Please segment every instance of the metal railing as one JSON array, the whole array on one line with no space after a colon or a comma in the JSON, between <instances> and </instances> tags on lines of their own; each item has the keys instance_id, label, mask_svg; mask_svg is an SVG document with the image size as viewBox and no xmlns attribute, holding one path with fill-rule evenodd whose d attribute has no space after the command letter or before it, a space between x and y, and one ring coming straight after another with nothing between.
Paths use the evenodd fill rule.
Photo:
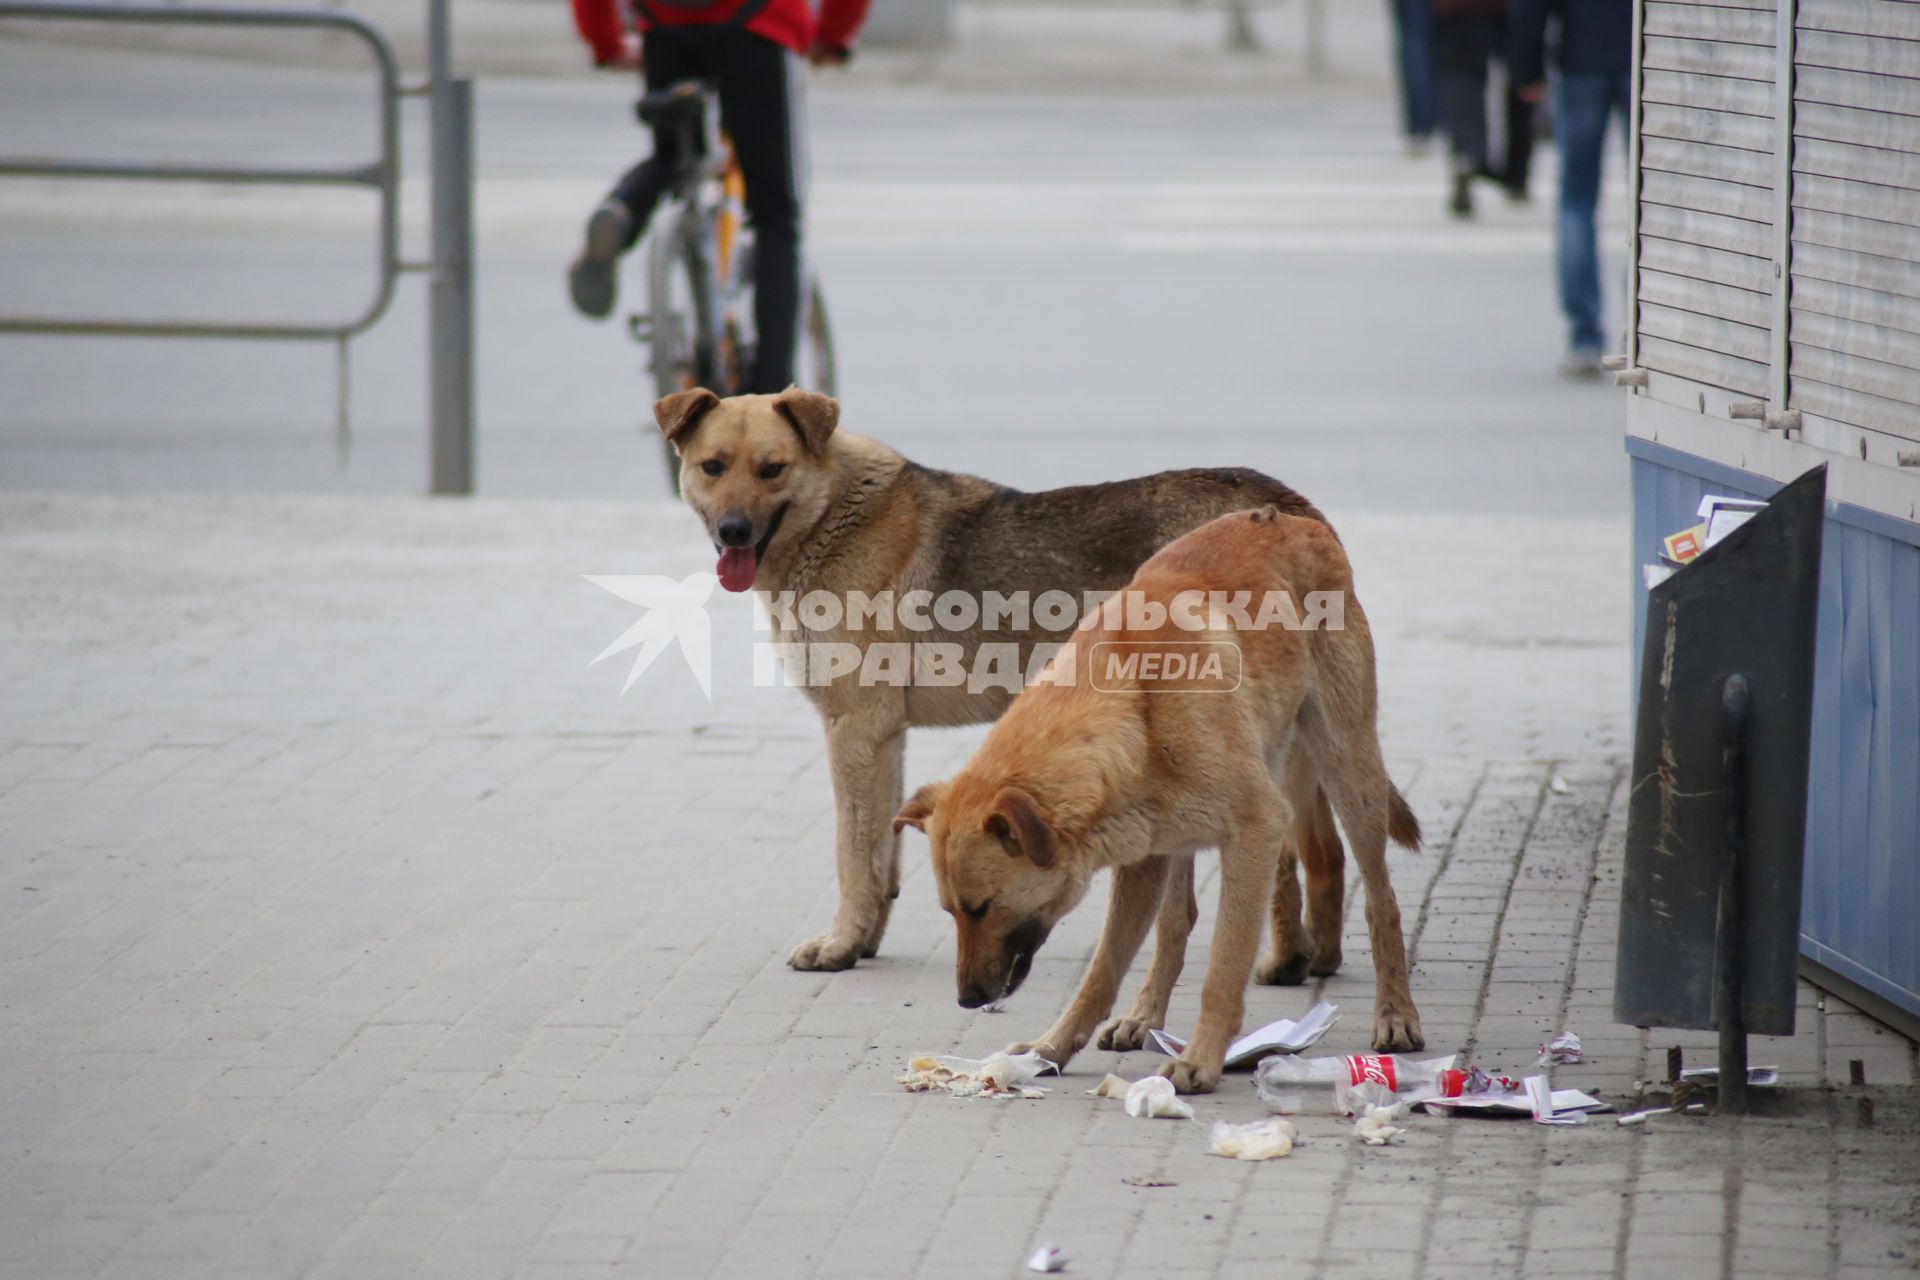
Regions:
<instances>
[{"instance_id":1,"label":"metal railing","mask_svg":"<svg viewBox=\"0 0 1920 1280\"><path fill-rule=\"evenodd\" d=\"M336 345L340 367L338 434L344 454L347 425L346 342L374 325L390 307L399 273L424 270L429 276L431 454L430 489L440 495L472 492L472 173L471 82L450 76L448 0L429 0L430 77L423 86L402 86L392 48L380 30L357 16L336 11L64 0L0 0L0 19L87 23L331 31L361 41L372 55L377 76L379 151L370 163L340 166L236 166L119 160L73 160L0 156L0 176L51 179L105 179L269 185L333 185L370 189L378 194L377 279L373 296L358 316L341 323L90 318L0 314L0 332L50 335L329 341ZM399 99L410 94L429 97L432 134L432 241L428 263L402 262L399 252Z\"/></svg>"}]
</instances>

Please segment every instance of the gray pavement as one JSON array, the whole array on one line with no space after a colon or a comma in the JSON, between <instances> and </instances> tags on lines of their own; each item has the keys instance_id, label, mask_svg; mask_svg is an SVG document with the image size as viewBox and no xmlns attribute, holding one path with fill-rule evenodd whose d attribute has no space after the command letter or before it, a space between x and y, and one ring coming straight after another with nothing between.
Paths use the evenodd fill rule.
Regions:
<instances>
[{"instance_id":1,"label":"gray pavement","mask_svg":"<svg viewBox=\"0 0 1920 1280\"><path fill-rule=\"evenodd\" d=\"M1668 1118L1638 1129L1415 1118L1397 1145L1365 1149L1332 1116L1301 1119L1306 1144L1284 1162L1249 1166L1206 1155L1206 1123L1260 1114L1243 1075L1198 1103L1200 1123L1134 1120L1082 1094L1109 1068L1138 1075L1150 1059L1089 1052L1042 1101L1005 1103L905 1094L892 1078L919 1051L985 1052L1037 1030L1074 983L1099 927L1097 905L1070 916L1005 1014L961 1011L952 1000L951 939L917 845L883 956L841 976L794 974L781 958L831 910L830 806L820 736L798 692L750 688L746 603L720 603L711 704L669 653L621 700L622 663L587 664L633 615L581 572L688 572L707 558L686 514L657 503L0 496L0 667L9 673L0 726L0 1274L11 1276L1011 1276L1039 1242L1067 1249L1073 1274L1127 1276L1908 1275L1915 1253L1913 1046L1805 990L1800 1035L1754 1048L1787 1074L1758 1119ZM1432 837L1426 853L1393 855L1430 1047L1516 1070L1562 1025L1584 1035L1591 1061L1555 1077L1626 1103L1675 1041L1703 1060L1708 1039L1611 1026L1609 1007L1623 809L1624 595L1595 592L1624 536L1616 518L1552 521L1536 556L1507 551L1532 522L1500 517L1359 515L1341 521L1379 637L1388 758ZM1316 990L1255 989L1249 1017L1297 1016L1322 994L1348 1011L1325 1049L1360 1050L1372 975L1356 917L1345 971ZM949 772L978 739L975 729L914 736L910 779ZM1206 960L1211 876L1189 971ZM1169 1018L1177 1030L1195 1016L1190 983ZM1877 1103L1876 1128L1855 1128L1861 1094ZM1832 1089L1861 1058L1869 1087Z\"/></svg>"}]
</instances>

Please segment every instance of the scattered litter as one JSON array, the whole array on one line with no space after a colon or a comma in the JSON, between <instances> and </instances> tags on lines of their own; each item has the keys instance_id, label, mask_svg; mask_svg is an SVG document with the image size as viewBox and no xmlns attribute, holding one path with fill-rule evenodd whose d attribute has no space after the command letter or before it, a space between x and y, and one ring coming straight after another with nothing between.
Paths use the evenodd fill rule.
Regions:
<instances>
[{"instance_id":1,"label":"scattered litter","mask_svg":"<svg viewBox=\"0 0 1920 1280\"><path fill-rule=\"evenodd\" d=\"M1416 1101L1439 1094L1455 1094L1462 1092L1468 1076L1454 1068L1458 1055L1421 1059L1405 1055L1362 1054L1349 1056L1306 1059L1291 1056L1269 1057L1256 1070L1256 1089L1270 1110L1279 1110L1286 1102L1297 1102L1301 1085L1332 1084L1332 1110L1342 1114L1356 1114L1364 1105ZM1362 1089L1375 1084L1379 1089Z\"/></svg>"},{"instance_id":2,"label":"scattered litter","mask_svg":"<svg viewBox=\"0 0 1920 1280\"><path fill-rule=\"evenodd\" d=\"M1034 1252L1026 1261L1026 1269L1032 1272L1043 1273L1059 1273L1065 1270L1067 1263L1065 1253L1059 1247L1043 1245Z\"/></svg>"},{"instance_id":3,"label":"scattered litter","mask_svg":"<svg viewBox=\"0 0 1920 1280\"><path fill-rule=\"evenodd\" d=\"M1616 1121L1617 1126L1628 1126L1644 1124L1651 1116L1671 1114L1674 1109L1670 1107L1660 1107L1641 1110L1619 1116Z\"/></svg>"},{"instance_id":4,"label":"scattered litter","mask_svg":"<svg viewBox=\"0 0 1920 1280\"><path fill-rule=\"evenodd\" d=\"M1272 1093L1263 1095L1263 1099L1269 1110L1277 1114L1286 1115L1299 1114L1304 1108L1304 1096L1299 1093Z\"/></svg>"},{"instance_id":5,"label":"scattered litter","mask_svg":"<svg viewBox=\"0 0 1920 1280\"><path fill-rule=\"evenodd\" d=\"M1401 1115L1401 1105L1396 1104L1386 1106L1368 1105L1355 1123L1354 1136L1367 1145L1378 1146L1385 1145L1404 1132L1402 1128L1393 1126L1390 1122Z\"/></svg>"},{"instance_id":6,"label":"scattered litter","mask_svg":"<svg viewBox=\"0 0 1920 1280\"><path fill-rule=\"evenodd\" d=\"M1541 1067L1576 1064L1582 1061L1583 1047L1579 1036L1570 1030L1563 1030L1560 1034L1542 1046L1536 1065Z\"/></svg>"},{"instance_id":7,"label":"scattered litter","mask_svg":"<svg viewBox=\"0 0 1920 1280\"><path fill-rule=\"evenodd\" d=\"M1569 790L1569 785L1563 776L1555 775L1549 783L1549 790L1555 795L1566 795Z\"/></svg>"},{"instance_id":8,"label":"scattered litter","mask_svg":"<svg viewBox=\"0 0 1920 1280\"><path fill-rule=\"evenodd\" d=\"M1531 1083L1537 1080L1545 1087L1547 1077L1537 1076L1518 1082L1506 1076L1495 1077L1476 1069L1468 1074L1469 1086L1457 1095L1428 1097L1419 1104L1430 1114L1473 1114L1499 1116L1538 1116L1540 1110L1531 1091ZM1582 1112L1608 1109L1610 1104L1577 1090L1547 1090L1546 1114L1554 1118L1542 1123L1578 1124L1583 1122ZM1561 1118L1569 1114L1579 1118Z\"/></svg>"},{"instance_id":9,"label":"scattered litter","mask_svg":"<svg viewBox=\"0 0 1920 1280\"><path fill-rule=\"evenodd\" d=\"M1046 1090L1031 1087L1031 1082L1045 1072L1059 1070L1056 1065L1030 1050L1018 1056L1000 1052L980 1060L948 1056L921 1055L909 1061L907 1073L896 1078L909 1092L945 1091L956 1097L986 1096L990 1097L1036 1099L1046 1096Z\"/></svg>"},{"instance_id":10,"label":"scattered litter","mask_svg":"<svg viewBox=\"0 0 1920 1280\"><path fill-rule=\"evenodd\" d=\"M1704 523L1705 531L1702 549L1712 548L1768 505L1762 500L1708 494L1697 507L1697 515Z\"/></svg>"},{"instance_id":11,"label":"scattered litter","mask_svg":"<svg viewBox=\"0 0 1920 1280\"><path fill-rule=\"evenodd\" d=\"M1606 1105L1576 1090L1552 1091L1545 1075L1528 1076L1523 1083L1535 1123L1554 1126L1571 1126L1587 1123L1587 1117L1584 1113L1588 1106L1602 1106ZM1564 1109L1558 1105L1563 1096L1570 1094L1575 1095Z\"/></svg>"},{"instance_id":12,"label":"scattered litter","mask_svg":"<svg viewBox=\"0 0 1920 1280\"><path fill-rule=\"evenodd\" d=\"M1749 1066L1747 1080L1749 1086L1765 1086L1778 1084L1779 1074L1777 1066ZM1718 1066L1705 1066L1685 1069L1680 1072L1679 1079L1683 1081L1712 1083L1717 1084L1718 1074Z\"/></svg>"},{"instance_id":13,"label":"scattered litter","mask_svg":"<svg viewBox=\"0 0 1920 1280\"><path fill-rule=\"evenodd\" d=\"M1123 1183L1127 1185L1144 1188L1154 1188L1169 1187L1178 1185L1177 1181L1173 1179L1151 1175L1133 1175L1122 1178Z\"/></svg>"},{"instance_id":14,"label":"scattered litter","mask_svg":"<svg viewBox=\"0 0 1920 1280\"><path fill-rule=\"evenodd\" d=\"M1090 1096L1101 1098L1123 1099L1131 1086L1131 1082L1116 1074L1108 1073L1096 1087L1085 1092Z\"/></svg>"},{"instance_id":15,"label":"scattered litter","mask_svg":"<svg viewBox=\"0 0 1920 1280\"><path fill-rule=\"evenodd\" d=\"M1211 1130L1211 1152L1215 1155L1249 1161L1258 1161L1284 1157L1292 1151L1297 1134L1292 1124L1284 1119L1273 1118L1239 1125L1219 1120Z\"/></svg>"},{"instance_id":16,"label":"scattered litter","mask_svg":"<svg viewBox=\"0 0 1920 1280\"><path fill-rule=\"evenodd\" d=\"M1298 1053L1317 1043L1338 1021L1337 1006L1322 1001L1298 1021L1283 1019L1273 1022L1239 1038L1230 1045L1223 1060L1226 1067L1237 1067L1269 1055ZM1149 1035L1154 1047L1171 1056L1178 1056L1185 1048L1187 1041L1161 1030L1152 1030Z\"/></svg>"},{"instance_id":17,"label":"scattered litter","mask_svg":"<svg viewBox=\"0 0 1920 1280\"><path fill-rule=\"evenodd\" d=\"M1194 1119L1194 1111L1189 1103L1178 1097L1173 1082L1165 1077L1155 1075L1143 1078L1127 1088L1124 1098L1124 1107L1128 1115L1137 1118L1159 1118Z\"/></svg>"}]
</instances>

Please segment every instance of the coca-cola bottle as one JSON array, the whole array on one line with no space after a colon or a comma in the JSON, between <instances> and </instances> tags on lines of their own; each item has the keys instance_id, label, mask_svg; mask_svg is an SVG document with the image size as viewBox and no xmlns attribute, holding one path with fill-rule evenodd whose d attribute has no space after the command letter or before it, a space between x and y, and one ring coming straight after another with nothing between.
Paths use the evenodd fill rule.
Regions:
<instances>
[{"instance_id":1,"label":"coca-cola bottle","mask_svg":"<svg viewBox=\"0 0 1920 1280\"><path fill-rule=\"evenodd\" d=\"M1273 1111L1300 1110L1303 1085L1330 1084L1332 1109L1341 1114L1356 1114L1366 1105L1389 1105L1396 1102L1413 1103L1435 1096L1457 1096L1463 1091L1467 1073L1455 1068L1457 1054L1419 1060L1407 1055L1363 1054L1306 1059L1290 1055L1270 1057L1259 1064L1254 1082L1261 1098Z\"/></svg>"}]
</instances>

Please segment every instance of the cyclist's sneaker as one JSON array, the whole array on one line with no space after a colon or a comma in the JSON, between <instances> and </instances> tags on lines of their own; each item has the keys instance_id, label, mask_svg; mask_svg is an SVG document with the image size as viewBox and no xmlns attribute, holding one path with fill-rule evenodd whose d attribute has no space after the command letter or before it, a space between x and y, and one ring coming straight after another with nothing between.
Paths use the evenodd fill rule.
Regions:
<instances>
[{"instance_id":1,"label":"cyclist's sneaker","mask_svg":"<svg viewBox=\"0 0 1920 1280\"><path fill-rule=\"evenodd\" d=\"M588 317L603 318L613 311L616 295L615 264L628 245L632 228L632 214L617 200L606 200L595 209L587 224L584 247L569 270L570 292L576 308Z\"/></svg>"}]
</instances>

